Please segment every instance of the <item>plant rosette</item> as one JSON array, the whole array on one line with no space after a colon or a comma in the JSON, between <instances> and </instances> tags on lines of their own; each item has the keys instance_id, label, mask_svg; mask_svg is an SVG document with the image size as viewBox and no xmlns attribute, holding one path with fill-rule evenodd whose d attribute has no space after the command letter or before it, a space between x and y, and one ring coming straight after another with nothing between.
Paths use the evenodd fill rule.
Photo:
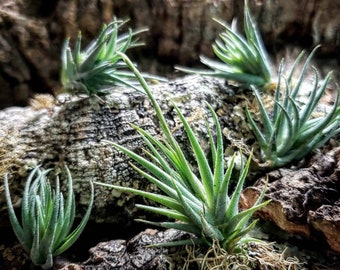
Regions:
<instances>
[{"instance_id":1,"label":"plant rosette","mask_svg":"<svg viewBox=\"0 0 340 270\"><path fill-rule=\"evenodd\" d=\"M60 190L59 177L56 175L55 186L53 190L47 177L51 170L43 170L37 167L30 173L27 179L23 193L21 211L21 225L16 215L11 199L7 176L4 177L5 194L7 203L10 221L14 232L24 249L29 255L34 265L40 266L44 269L50 269L53 265L53 257L57 256L65 251L75 243L84 229L90 216L92 208L94 196L94 186L90 181L91 191L91 198L86 212L80 224L72 231L75 217L75 201L72 184L72 177L70 171L65 167L67 179L67 196L65 200L63 194Z\"/></svg>"},{"instance_id":2,"label":"plant rosette","mask_svg":"<svg viewBox=\"0 0 340 270\"><path fill-rule=\"evenodd\" d=\"M175 221L157 222L145 221L151 224L176 229L194 234L197 238L171 243L167 245L200 244L212 245L213 241L217 240L223 248L229 252L239 252L243 250L243 245L257 240L246 235L255 227L256 220L248 224L254 212L269 203L269 201L263 202L264 189L254 206L241 212L238 205L244 182L247 174L251 159L243 166L237 183L232 195L229 195L229 183L233 174L235 155L231 159L225 172L225 162L222 133L217 116L213 109L208 105L215 124L216 142L214 139L213 132L207 125L207 131L211 149L211 164L205 154L192 129L185 118L174 103L173 105L180 118L192 149L195 162L193 164L189 162L180 146L173 136L168 126L157 102L151 93L147 84L141 75L128 58L122 54L123 59L135 74L152 103L155 109L160 125L165 137L163 140L158 140L142 129L135 127L143 139L148 148L145 152L147 158L141 156L118 144L106 141L136 161L143 169L131 164L135 170L159 188L165 194L157 194L136 189L96 182L96 184L114 188L122 191L135 193L158 203L166 207L160 207L144 205L137 205L137 207L165 216ZM197 168L198 174L195 173L193 167Z\"/></svg>"}]
</instances>

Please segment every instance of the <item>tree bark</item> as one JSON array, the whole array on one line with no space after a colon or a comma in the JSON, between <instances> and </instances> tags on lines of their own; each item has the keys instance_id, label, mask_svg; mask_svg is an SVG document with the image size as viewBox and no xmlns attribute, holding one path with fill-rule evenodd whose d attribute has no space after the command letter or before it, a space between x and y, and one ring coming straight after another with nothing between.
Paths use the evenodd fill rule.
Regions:
<instances>
[{"instance_id":1,"label":"tree bark","mask_svg":"<svg viewBox=\"0 0 340 270\"><path fill-rule=\"evenodd\" d=\"M60 61L60 49L65 38L70 37L74 38L79 30L83 31L84 43L86 43L97 35L103 23L109 22L113 16L121 18L131 18L130 27L149 27L149 34L141 38L146 42L145 48L135 51L135 58L139 59L144 70L159 73L172 73L172 65L177 64L189 65L198 62L200 54L212 56L211 45L220 29L211 17L217 17L229 22L236 16L242 24L243 1L231 0L216 0L212 1L202 0L189 1L181 0L142 0L138 1L128 0L52 0L48 1L34 0L29 1L11 0L2 0L0 4L0 83L1 87L0 98L0 108L15 105L26 105L28 98L34 93L45 92L50 93L58 91L60 87L59 81ZM292 0L268 1L253 0L249 2L252 13L257 21L268 48L280 47L284 44L293 43L308 47L321 43L323 53L329 55L333 59L339 59L340 5L338 1L329 0L297 1Z\"/></svg>"},{"instance_id":2,"label":"tree bark","mask_svg":"<svg viewBox=\"0 0 340 270\"><path fill-rule=\"evenodd\" d=\"M182 240L184 239L188 239L189 235L172 229L164 231L160 231L148 229L135 236L131 239L127 241L123 240L114 240L99 243L94 247L89 250L89 257L86 261L79 263L66 262L61 256L55 259L54 269L65 270L69 270L80 269L84 270L99 269L124 269L135 270L150 269L161 270L172 269L181 265L177 262L183 263L183 262L178 254L176 262L176 256L170 256L179 251L181 247L174 248L164 247L151 247L150 245Z\"/></svg>"},{"instance_id":3,"label":"tree bark","mask_svg":"<svg viewBox=\"0 0 340 270\"><path fill-rule=\"evenodd\" d=\"M340 173L340 148L338 147L323 154L315 155L308 166L297 170L287 169L281 169L270 172L264 177L259 179L254 186L246 188L243 193L241 204L243 208L248 208L253 205L265 185L266 179L268 179L268 185L265 198L273 200L267 206L257 211L257 215L263 219L273 222L282 229L290 233L303 235L308 238L318 239L321 246L323 242L319 239L325 239L331 248L340 254ZM317 232L321 232L322 238Z\"/></svg>"},{"instance_id":4,"label":"tree bark","mask_svg":"<svg viewBox=\"0 0 340 270\"><path fill-rule=\"evenodd\" d=\"M124 146L135 152L140 153L145 146L142 140L131 124L137 125L156 136L162 136L154 110L145 94L132 89L122 88L112 89L112 93L104 98L104 102L96 97L66 99L71 98L67 96L56 104L44 104L45 100L38 103L49 107L36 110L37 104L33 107L19 108L10 108L0 111L0 122L2 126L2 133L0 137L0 144L2 151L0 162L3 168L10 172L9 166L17 172L12 182L12 190L17 190L24 182L27 175L26 170L41 163L44 168L67 165L72 173L75 191L80 204L86 206L89 200L89 180L128 186L144 190L155 190L155 187L133 170L129 164L130 160L122 153L114 148L108 143L103 143L104 138ZM226 87L223 81L199 76L190 76L178 80L151 86L152 91L157 99L172 131L177 140L182 143L184 152L190 155L190 149L183 133L182 126L170 100L176 103L187 119L195 128L204 149L208 149L207 135L204 118L207 117L208 122L213 123L205 103L209 103L221 117L222 124L229 138L242 139L245 144L249 141L254 142L253 136L241 112L245 105L246 99L243 94L235 95L231 87ZM137 202L134 196L97 186L93 215L97 222L131 222L136 216L134 204ZM0 196L0 202L4 203L4 196Z\"/></svg>"}]
</instances>

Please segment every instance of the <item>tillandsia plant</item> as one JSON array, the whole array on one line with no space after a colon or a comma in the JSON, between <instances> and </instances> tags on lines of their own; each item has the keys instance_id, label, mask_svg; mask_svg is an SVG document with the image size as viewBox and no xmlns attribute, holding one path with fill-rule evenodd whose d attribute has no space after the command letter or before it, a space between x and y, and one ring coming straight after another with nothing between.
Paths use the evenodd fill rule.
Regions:
<instances>
[{"instance_id":1,"label":"tillandsia plant","mask_svg":"<svg viewBox=\"0 0 340 270\"><path fill-rule=\"evenodd\" d=\"M261 148L261 156L264 166L272 167L280 167L286 165L292 161L301 159L314 149L320 147L332 137L340 132L340 107L338 107L339 101L339 86L337 89L337 94L332 108L322 116L313 117L313 113L316 109L319 102L324 93L331 78L331 72L329 72L321 84L319 80L318 72L314 68L315 81L309 97L302 106L298 100L299 92L303 84L309 64L318 47L316 47L311 53L305 62L296 82L293 82L293 76L296 68L303 56L303 51L298 57L294 63L288 77L283 76L283 61L281 63L278 74L278 83L275 92L273 106L271 111L267 111L258 90L253 87L255 97L259 106L261 125L257 124L247 106L246 111L246 115L252 129Z\"/></svg>"},{"instance_id":2,"label":"tillandsia plant","mask_svg":"<svg viewBox=\"0 0 340 270\"><path fill-rule=\"evenodd\" d=\"M176 69L189 73L213 76L219 77L237 82L246 87L252 85L260 86L264 88L271 83L272 78L270 61L257 27L250 13L247 1L245 1L244 8L244 27L245 37L236 30L236 20L233 21L232 25L228 25L228 24L219 19L213 19L218 23L224 27L225 31L219 35L219 39L216 39L215 43L212 47L215 54L221 61L216 61L203 56L200 57L201 62L211 69L210 70L186 68L184 67L176 66Z\"/></svg>"},{"instance_id":3,"label":"tillandsia plant","mask_svg":"<svg viewBox=\"0 0 340 270\"><path fill-rule=\"evenodd\" d=\"M256 240L246 235L255 226L256 221L247 224L254 212L269 202L262 202L264 190L252 208L240 212L238 206L241 193L250 163L250 158L241 172L237 185L231 196L229 196L229 183L233 173L235 154L231 159L228 169L224 172L224 154L222 133L217 116L212 107L208 105L216 127L216 142L211 129L207 126L212 157L212 164L210 164L193 131L186 119L175 104L173 105L181 120L190 143L195 160L195 164L190 163L187 159L180 146L173 136L162 114L160 107L151 93L144 79L126 56L122 55L123 59L134 72L154 106L162 130L165 136L165 140L158 140L139 127L135 127L148 147L145 151L147 158L141 156L124 147L112 142L106 141L136 161L143 169L131 164L134 169L164 192L165 196L131 188L101 183L96 183L127 192L131 192L152 200L164 206L166 208L143 205L136 205L138 207L176 220L161 223L147 222L169 228L173 228L194 234L198 237L194 240L175 242L170 244L190 244L195 243L212 245L214 240L218 241L225 250L232 252L238 251L242 244ZM191 167L197 166L198 174Z\"/></svg>"},{"instance_id":4,"label":"tillandsia plant","mask_svg":"<svg viewBox=\"0 0 340 270\"><path fill-rule=\"evenodd\" d=\"M53 258L68 249L78 238L84 229L90 216L94 197L94 188L92 182L90 182L91 188L91 195L89 205L85 214L79 225L71 232L75 216L75 201L72 184L72 177L70 172L66 166L67 184L67 196L65 201L63 194L60 191L59 177L56 175L55 189L52 189L47 176L51 170L43 170L37 167L30 174L25 185L22 201L21 216L21 225L16 215L12 203L8 183L7 174L4 178L5 192L9 215L10 220L15 234L34 264L40 266L44 269L50 269L53 265Z\"/></svg>"},{"instance_id":5,"label":"tillandsia plant","mask_svg":"<svg viewBox=\"0 0 340 270\"><path fill-rule=\"evenodd\" d=\"M119 52L125 53L128 49L143 45L135 36L147 30L146 28L134 31L130 29L128 33L118 35L118 31L127 21L114 19L110 24L104 25L102 30L97 39L94 40L81 52L81 42L82 36L80 32L76 41L73 53L69 44L69 38L65 42L62 51L62 61L61 80L64 91L76 95L83 94L90 95L107 94L110 87L115 86L128 86L137 89L138 82L135 79L134 75L127 67L120 57ZM159 80L161 78L145 74L147 78Z\"/></svg>"}]
</instances>

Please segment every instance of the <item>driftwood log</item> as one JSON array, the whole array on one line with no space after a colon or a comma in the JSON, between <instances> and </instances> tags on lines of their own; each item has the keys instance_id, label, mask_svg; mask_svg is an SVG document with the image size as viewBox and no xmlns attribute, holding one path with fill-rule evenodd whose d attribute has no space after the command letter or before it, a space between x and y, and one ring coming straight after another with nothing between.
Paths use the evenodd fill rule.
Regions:
<instances>
[{"instance_id":1,"label":"driftwood log","mask_svg":"<svg viewBox=\"0 0 340 270\"><path fill-rule=\"evenodd\" d=\"M35 0L26 1L16 0L1 0L0 8L0 108L15 105L26 105L29 97L34 93L55 92L59 90L60 50L65 37L75 38L79 29L83 32L84 45L97 35L103 23L107 23L115 16L122 18L131 18L130 27L149 27L149 34L142 36L147 46L136 52L136 62L140 62L143 70L151 72L172 74L174 64L188 65L199 62L199 54L212 56L211 45L217 34L221 30L211 18L218 17L230 22L235 16L242 25L243 1L231 0L197 0L193 1L179 0L74 0L51 0L47 1ZM249 5L257 21L268 48L272 51L290 43L299 44L304 47L311 47L321 43L323 46L320 52L331 57L326 63L339 60L340 5L338 1L329 0L297 1L293 0L271 1L249 0Z\"/></svg>"},{"instance_id":2,"label":"driftwood log","mask_svg":"<svg viewBox=\"0 0 340 270\"><path fill-rule=\"evenodd\" d=\"M47 99L33 102L34 107L19 108L15 107L6 109L0 112L0 122L2 126L1 143L2 155L1 162L2 168L13 167L23 178L12 179L12 189L17 190L22 185L27 174L26 170L41 163L44 168L67 165L72 172L75 189L78 196L80 205L86 206L90 197L88 180L128 186L146 190L154 190L154 186L145 181L131 168L125 155L115 149L107 143L102 143L103 138L125 146L132 150L140 153L144 145L140 137L131 124L137 125L155 135L161 135L153 108L146 95L135 90L121 88L115 90L103 100L96 97L84 98L77 98L67 101L58 101L59 104L44 104ZM206 150L208 143L205 127L204 117L211 121L204 102L209 102L219 114L225 128L230 127L228 136L245 142L253 138L242 113L246 99L243 95L234 95L232 89L226 87L224 82L214 79L191 76L187 78L152 86L152 90L159 102L170 127L177 139L181 142L185 141L179 120L170 101L176 102L190 123L194 125ZM134 196L125 194L102 187L97 187L93 216L98 221L127 222L135 216ZM49 107L36 110L42 104ZM0 201L4 204L4 197L0 195ZM184 142L182 147L189 147Z\"/></svg>"}]
</instances>

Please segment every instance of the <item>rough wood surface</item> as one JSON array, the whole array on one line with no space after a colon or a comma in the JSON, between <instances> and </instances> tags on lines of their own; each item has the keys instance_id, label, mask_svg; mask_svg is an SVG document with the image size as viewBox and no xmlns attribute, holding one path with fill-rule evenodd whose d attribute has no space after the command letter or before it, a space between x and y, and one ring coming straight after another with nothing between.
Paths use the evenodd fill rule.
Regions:
<instances>
[{"instance_id":1,"label":"rough wood surface","mask_svg":"<svg viewBox=\"0 0 340 270\"><path fill-rule=\"evenodd\" d=\"M211 18L218 17L230 22L236 16L242 24L243 1L233 0L197 0L193 1L179 0L65 0L51 0L47 1L35 0L26 1L16 0L1 0L0 8L0 109L12 105L22 105L27 104L28 97L37 92L54 92L59 90L60 50L64 39L69 36L74 38L79 30L83 31L84 43L96 36L102 24L111 20L114 15L121 18L131 18L130 27L149 27L149 33L141 38L146 42L146 47L136 53L136 60L141 63L143 70L159 73L168 72L173 72L172 65L177 64L186 64L197 63L199 54L211 55L211 44L220 30ZM340 2L331 0L307 0L299 1L291 0L269 1L249 0L250 6L262 32L267 46L272 48L287 43L299 44L306 47L322 43L322 52L331 56L327 62L339 59Z\"/></svg>"},{"instance_id":2,"label":"rough wood surface","mask_svg":"<svg viewBox=\"0 0 340 270\"><path fill-rule=\"evenodd\" d=\"M37 164L42 164L45 168L58 165L67 165L71 171L74 179L74 185L80 205L87 205L89 198L89 180L128 186L151 191L155 187L144 180L129 166L126 156L101 140L107 139L125 146L132 150L140 153L143 146L142 140L130 124L134 124L156 135L160 135L158 124L154 110L145 94L133 90L122 88L114 90L112 94L106 97L104 102L95 97L87 98L77 98L67 101L63 101L51 107L35 110L31 107L21 108L10 108L0 111L0 121L2 128L0 136L0 142L3 153L0 158L1 167L10 166L19 173L12 181L12 189L18 192L18 186L22 186L27 174L26 170ZM181 110L196 130L201 139L202 147L207 148L208 142L204 119L206 114L208 121L212 122L204 102L209 102L221 117L221 123L229 138L241 140L245 143L253 138L242 113L246 99L243 95L235 95L231 88L227 88L223 81L195 76L189 76L182 79L152 86L152 90L160 104L170 127L179 142L183 142L184 137L179 120L169 100L176 102ZM135 216L134 196L125 194L102 187L96 187L96 197L92 216L98 221L128 222ZM0 195L0 202L4 203L4 197ZM0 187L0 192L3 194L2 181ZM183 148L189 146L183 143Z\"/></svg>"},{"instance_id":3,"label":"rough wood surface","mask_svg":"<svg viewBox=\"0 0 340 270\"><path fill-rule=\"evenodd\" d=\"M189 236L175 230L160 231L148 229L149 230L144 231L127 241L125 240L114 240L99 243L94 247L89 250L89 259L80 263L73 263L66 261L61 257L56 258L54 266L54 269L65 270L75 270L80 269L84 270L99 269L127 269L131 270L144 269L153 269L158 270L175 269L172 267L180 267L176 262L176 256L171 257L171 254L178 252L182 247L173 248L155 247L150 247L149 245L181 240L189 238Z\"/></svg>"},{"instance_id":4,"label":"rough wood surface","mask_svg":"<svg viewBox=\"0 0 340 270\"><path fill-rule=\"evenodd\" d=\"M340 213L339 209L340 201L340 148L338 147L329 151L325 154L320 153L313 158L311 162L307 167L296 170L288 169L281 169L268 173L267 176L258 180L253 187L248 187L244 190L241 204L243 208L247 208L253 204L263 188L266 177L268 180L268 186L265 198L273 200L269 205L257 211L257 215L264 219L272 221L284 230L296 234L300 234L313 239L319 239L319 234L315 232L321 232L329 245L335 251L340 253Z\"/></svg>"}]
</instances>

